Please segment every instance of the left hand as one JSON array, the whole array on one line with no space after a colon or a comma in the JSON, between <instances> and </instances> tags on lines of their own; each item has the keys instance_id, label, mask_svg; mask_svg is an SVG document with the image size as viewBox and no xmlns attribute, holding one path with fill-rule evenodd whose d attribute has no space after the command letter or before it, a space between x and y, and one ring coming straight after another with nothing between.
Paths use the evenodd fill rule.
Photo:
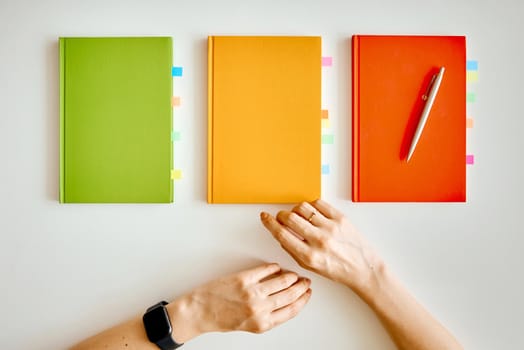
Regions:
<instances>
[{"instance_id":1,"label":"left hand","mask_svg":"<svg viewBox=\"0 0 524 350\"><path fill-rule=\"evenodd\" d=\"M337 282L340 282L351 288L361 296L374 286L374 270L383 268L383 264L381 260L368 244L364 238L345 217L342 213L324 201L319 199L310 203L304 202L296 206L290 211L281 211L274 217L267 213L261 213L261 219L264 225L281 245L302 267L315 272Z\"/></svg>"}]
</instances>

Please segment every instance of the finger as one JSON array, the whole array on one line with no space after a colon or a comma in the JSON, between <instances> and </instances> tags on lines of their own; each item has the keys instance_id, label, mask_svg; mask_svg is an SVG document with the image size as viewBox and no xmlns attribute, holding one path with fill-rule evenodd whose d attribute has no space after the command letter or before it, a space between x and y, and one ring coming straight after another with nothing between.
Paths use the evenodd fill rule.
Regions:
<instances>
[{"instance_id":1,"label":"finger","mask_svg":"<svg viewBox=\"0 0 524 350\"><path fill-rule=\"evenodd\" d=\"M326 202L321 199L318 199L310 203L315 208L327 218L332 219L339 219L343 217L343 213L338 210Z\"/></svg>"},{"instance_id":2,"label":"finger","mask_svg":"<svg viewBox=\"0 0 524 350\"><path fill-rule=\"evenodd\" d=\"M277 215L276 219L280 223L285 226L289 228L294 232L308 241L313 242L318 240L318 232L316 232L317 229L311 225L301 216L294 212L280 211Z\"/></svg>"},{"instance_id":3,"label":"finger","mask_svg":"<svg viewBox=\"0 0 524 350\"><path fill-rule=\"evenodd\" d=\"M273 236L282 246L286 251L291 252L295 255L299 256L303 256L309 251L309 247L305 241L303 241L293 234L282 225L273 217L267 213L263 212L261 214L261 219L265 227L271 232Z\"/></svg>"},{"instance_id":4,"label":"finger","mask_svg":"<svg viewBox=\"0 0 524 350\"><path fill-rule=\"evenodd\" d=\"M306 221L314 226L320 227L325 225L327 220L321 213L308 202L303 202L293 207L292 211L296 213Z\"/></svg>"},{"instance_id":5,"label":"finger","mask_svg":"<svg viewBox=\"0 0 524 350\"><path fill-rule=\"evenodd\" d=\"M305 278L300 278L296 283L286 289L272 295L268 298L271 304L272 310L277 310L290 304L294 302L309 289L311 283L309 279Z\"/></svg>"},{"instance_id":6,"label":"finger","mask_svg":"<svg viewBox=\"0 0 524 350\"><path fill-rule=\"evenodd\" d=\"M293 252L288 250L284 247L282 248L299 264L302 268L310 270L312 269L310 267L306 265L305 260L305 256L303 255L299 256L297 255Z\"/></svg>"},{"instance_id":7,"label":"finger","mask_svg":"<svg viewBox=\"0 0 524 350\"><path fill-rule=\"evenodd\" d=\"M246 270L240 273L242 278L248 281L253 283L257 283L265 278L274 274L281 271L281 269L279 265L275 263L264 264L259 266L252 269Z\"/></svg>"},{"instance_id":8,"label":"finger","mask_svg":"<svg viewBox=\"0 0 524 350\"><path fill-rule=\"evenodd\" d=\"M312 291L309 288L305 293L300 296L296 301L284 307L274 311L271 314L272 325L275 326L279 325L289 320L294 317L300 312L310 299Z\"/></svg>"},{"instance_id":9,"label":"finger","mask_svg":"<svg viewBox=\"0 0 524 350\"><path fill-rule=\"evenodd\" d=\"M285 272L265 281L261 282L259 287L263 295L268 296L286 289L288 288L298 281L298 275L293 272Z\"/></svg>"}]
</instances>

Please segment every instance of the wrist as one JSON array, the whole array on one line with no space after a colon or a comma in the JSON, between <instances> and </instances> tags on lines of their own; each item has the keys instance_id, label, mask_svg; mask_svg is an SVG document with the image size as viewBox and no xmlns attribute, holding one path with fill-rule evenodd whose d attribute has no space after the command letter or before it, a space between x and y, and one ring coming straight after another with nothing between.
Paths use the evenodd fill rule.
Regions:
<instances>
[{"instance_id":1,"label":"wrist","mask_svg":"<svg viewBox=\"0 0 524 350\"><path fill-rule=\"evenodd\" d=\"M202 334L203 332L200 328L199 320L198 318L199 312L195 309L196 305L192 301L190 294L179 297L167 305L168 312L171 322L173 331L172 334L173 339L178 343L184 343Z\"/></svg>"},{"instance_id":2,"label":"wrist","mask_svg":"<svg viewBox=\"0 0 524 350\"><path fill-rule=\"evenodd\" d=\"M362 272L360 280L356 283L346 283L346 285L352 289L359 297L369 305L373 305L380 296L380 294L387 284L389 280L389 271L385 263L382 260L378 259L371 262L364 268L364 272Z\"/></svg>"},{"instance_id":3,"label":"wrist","mask_svg":"<svg viewBox=\"0 0 524 350\"><path fill-rule=\"evenodd\" d=\"M368 281L359 289L355 291L365 303L369 305L374 310L380 308L381 304L389 297L388 295L395 286L395 279L391 272L384 262L379 262L378 264L373 266L372 273Z\"/></svg>"}]
</instances>

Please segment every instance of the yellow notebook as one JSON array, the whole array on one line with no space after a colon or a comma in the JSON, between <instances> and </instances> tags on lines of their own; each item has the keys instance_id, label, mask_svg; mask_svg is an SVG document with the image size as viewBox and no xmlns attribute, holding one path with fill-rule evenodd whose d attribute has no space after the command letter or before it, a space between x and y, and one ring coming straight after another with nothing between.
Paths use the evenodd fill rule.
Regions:
<instances>
[{"instance_id":1,"label":"yellow notebook","mask_svg":"<svg viewBox=\"0 0 524 350\"><path fill-rule=\"evenodd\" d=\"M321 98L321 37L237 37L213 36L208 41L208 203L291 203L315 199L320 196Z\"/></svg>"}]
</instances>

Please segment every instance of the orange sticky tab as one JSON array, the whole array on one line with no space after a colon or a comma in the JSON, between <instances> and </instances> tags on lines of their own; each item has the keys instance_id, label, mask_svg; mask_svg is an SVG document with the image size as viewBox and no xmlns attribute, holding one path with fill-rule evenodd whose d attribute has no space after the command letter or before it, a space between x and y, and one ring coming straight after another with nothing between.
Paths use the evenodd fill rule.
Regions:
<instances>
[{"instance_id":1,"label":"orange sticky tab","mask_svg":"<svg viewBox=\"0 0 524 350\"><path fill-rule=\"evenodd\" d=\"M176 96L173 96L171 100L171 104L173 107L178 106L180 106L181 102L180 97Z\"/></svg>"},{"instance_id":2,"label":"orange sticky tab","mask_svg":"<svg viewBox=\"0 0 524 350\"><path fill-rule=\"evenodd\" d=\"M467 118L466 121L466 127L469 128L473 128L474 122L472 118Z\"/></svg>"},{"instance_id":3,"label":"orange sticky tab","mask_svg":"<svg viewBox=\"0 0 524 350\"><path fill-rule=\"evenodd\" d=\"M321 118L324 119L328 119L329 116L328 111L329 110L321 110Z\"/></svg>"}]
</instances>

